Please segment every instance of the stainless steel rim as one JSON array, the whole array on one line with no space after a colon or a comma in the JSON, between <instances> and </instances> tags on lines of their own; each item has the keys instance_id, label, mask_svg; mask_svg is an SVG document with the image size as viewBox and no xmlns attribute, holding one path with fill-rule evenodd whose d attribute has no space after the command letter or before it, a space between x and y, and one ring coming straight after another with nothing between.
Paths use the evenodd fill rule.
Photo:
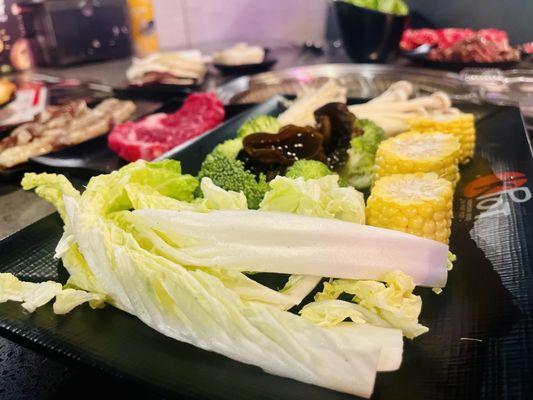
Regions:
<instances>
[{"instance_id":1,"label":"stainless steel rim","mask_svg":"<svg viewBox=\"0 0 533 400\"><path fill-rule=\"evenodd\" d=\"M347 84L349 90L355 88L350 86L350 79L357 79L357 97L369 97L377 94L380 81L387 81L405 79L412 81L420 89L431 92L436 90L440 86L444 86L459 96L466 96L469 92L468 88L458 74L444 71L438 71L418 68L372 64L346 64L322 64L296 67L249 76L240 77L218 87L217 93L225 104L230 104L236 95L259 88L281 86L288 83L304 85L311 84L320 78L338 79Z\"/></svg>"}]
</instances>

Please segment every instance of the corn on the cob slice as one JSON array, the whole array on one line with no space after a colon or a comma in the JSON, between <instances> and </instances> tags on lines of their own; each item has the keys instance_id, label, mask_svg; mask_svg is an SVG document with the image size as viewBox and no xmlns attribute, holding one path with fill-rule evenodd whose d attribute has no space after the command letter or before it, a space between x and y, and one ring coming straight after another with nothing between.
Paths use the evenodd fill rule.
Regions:
<instances>
[{"instance_id":1,"label":"corn on the cob slice","mask_svg":"<svg viewBox=\"0 0 533 400\"><path fill-rule=\"evenodd\" d=\"M410 130L422 132L444 132L453 134L459 140L461 147L459 162L463 164L469 162L473 156L474 152L476 136L475 123L473 114L459 114L457 115L452 115L425 117L417 117L407 120Z\"/></svg>"},{"instance_id":2,"label":"corn on the cob slice","mask_svg":"<svg viewBox=\"0 0 533 400\"><path fill-rule=\"evenodd\" d=\"M460 150L460 144L454 135L435 132L430 133L406 132L382 142L379 146L376 155L374 181L384 176L401 173L434 172L439 176L450 181L454 186L459 179L458 159Z\"/></svg>"},{"instance_id":3,"label":"corn on the cob slice","mask_svg":"<svg viewBox=\"0 0 533 400\"><path fill-rule=\"evenodd\" d=\"M453 193L452 184L447 180L440 178L435 173L416 173L414 174L399 174L387 176L376 181L367 202L366 218L369 225L401 231L442 242L448 244L452 217L452 209Z\"/></svg>"}]
</instances>

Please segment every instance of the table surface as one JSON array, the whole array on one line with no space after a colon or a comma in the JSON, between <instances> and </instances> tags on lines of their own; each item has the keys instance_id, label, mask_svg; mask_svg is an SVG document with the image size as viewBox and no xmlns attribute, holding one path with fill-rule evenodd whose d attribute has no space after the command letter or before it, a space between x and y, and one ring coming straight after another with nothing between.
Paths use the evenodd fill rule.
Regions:
<instances>
[{"instance_id":1,"label":"table surface","mask_svg":"<svg viewBox=\"0 0 533 400\"><path fill-rule=\"evenodd\" d=\"M69 366L20 346L5 338L0 337L0 400L70 398L74 396L86 398L103 395L107 398L114 395L136 399L161 399L157 394L149 393L132 382L121 382L92 370L86 370L78 366ZM54 211L53 207L39 198L34 193L21 191L17 183L11 184L0 183L0 239L38 220ZM95 81L110 85L125 81L124 73L131 62L130 58L61 69L52 68L38 69L40 73L66 78ZM279 60L273 69L282 69L294 66L338 62L350 62L342 49L328 45L323 54L302 50L295 45L279 45L272 48L272 53ZM213 70L208 77L207 89L213 89L218 85L236 76L222 76ZM395 64L408 65L405 60L396 60Z\"/></svg>"}]
</instances>

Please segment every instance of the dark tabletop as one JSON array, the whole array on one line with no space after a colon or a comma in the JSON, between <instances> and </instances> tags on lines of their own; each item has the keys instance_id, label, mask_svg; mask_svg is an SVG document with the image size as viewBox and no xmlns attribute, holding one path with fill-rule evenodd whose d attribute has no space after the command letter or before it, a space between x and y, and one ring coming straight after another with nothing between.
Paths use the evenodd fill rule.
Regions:
<instances>
[{"instance_id":1,"label":"dark tabletop","mask_svg":"<svg viewBox=\"0 0 533 400\"><path fill-rule=\"evenodd\" d=\"M122 382L93 370L86 370L74 365L67 365L18 345L8 339L0 337L0 400L38 399L107 398L116 397L135 399L162 399L159 395L147 392L132 382ZM61 69L42 69L37 72L61 77L95 81L96 80L106 84L112 84L126 80L123 74L131 62L130 58ZM323 53L309 49L305 50L295 45L275 45L271 47L273 54L279 61L273 69L281 69L293 66L337 62L349 62L342 49L334 46L328 46ZM218 75L216 71L212 71L206 88L212 89L217 85L235 77ZM0 190L0 199L14 191L14 187L4 185ZM37 203L36 207L44 208L38 212L45 214L50 210ZM408 65L405 60L396 60L395 64Z\"/></svg>"}]
</instances>

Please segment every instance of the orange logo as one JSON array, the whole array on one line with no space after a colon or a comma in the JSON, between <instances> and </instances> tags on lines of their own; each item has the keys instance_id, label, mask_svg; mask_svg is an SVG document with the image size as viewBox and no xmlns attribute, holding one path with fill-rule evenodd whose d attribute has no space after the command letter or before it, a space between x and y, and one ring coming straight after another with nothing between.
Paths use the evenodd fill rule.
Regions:
<instances>
[{"instance_id":1,"label":"orange logo","mask_svg":"<svg viewBox=\"0 0 533 400\"><path fill-rule=\"evenodd\" d=\"M463 191L466 198L475 198L480 196L494 194L505 190L514 189L523 186L527 183L527 179L524 173L513 171L506 172L502 172L484 176L475 179L467 184Z\"/></svg>"}]
</instances>

